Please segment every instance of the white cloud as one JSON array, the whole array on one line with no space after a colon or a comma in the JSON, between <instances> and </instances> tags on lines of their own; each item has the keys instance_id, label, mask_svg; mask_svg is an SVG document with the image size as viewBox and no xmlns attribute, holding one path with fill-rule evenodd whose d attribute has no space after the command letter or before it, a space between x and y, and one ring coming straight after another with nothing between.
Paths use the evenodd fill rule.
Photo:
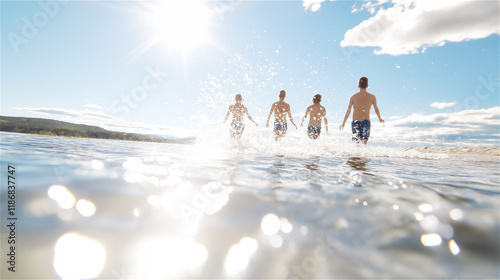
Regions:
<instances>
[{"instance_id":1,"label":"white cloud","mask_svg":"<svg viewBox=\"0 0 500 280\"><path fill-rule=\"evenodd\" d=\"M373 51L377 54L399 55L423 52L430 46L442 46L449 42L457 42L485 38L493 34L500 34L499 22L500 8L500 1L495 0L487 1L458 0L452 1L418 0L392 0L392 7L386 8L382 7L385 1L373 2L364 8L375 11L376 6L380 8L374 16L362 22L357 26L347 31L341 46L379 47L379 50Z\"/></svg>"},{"instance_id":2,"label":"white cloud","mask_svg":"<svg viewBox=\"0 0 500 280\"><path fill-rule=\"evenodd\" d=\"M452 107L458 103L454 101L455 102L448 102L450 103L442 102L435 102L430 105L430 106L438 109L442 109L450 107Z\"/></svg>"},{"instance_id":3,"label":"white cloud","mask_svg":"<svg viewBox=\"0 0 500 280\"><path fill-rule=\"evenodd\" d=\"M303 8L304 6L306 11L307 10L310 8L312 12L315 12L319 10L321 6L321 3L325 1L326 0L303 0ZM334 0L330 0L332 1Z\"/></svg>"},{"instance_id":4,"label":"white cloud","mask_svg":"<svg viewBox=\"0 0 500 280\"><path fill-rule=\"evenodd\" d=\"M457 112L445 113L438 113L429 115L413 114L412 115L393 122L393 124L401 125L404 124L434 124L438 126L441 125L451 125L453 124L458 126L475 124L482 125L493 125L500 126L500 107L496 106L488 109L469 110L465 110Z\"/></svg>"},{"instance_id":5,"label":"white cloud","mask_svg":"<svg viewBox=\"0 0 500 280\"><path fill-rule=\"evenodd\" d=\"M441 146L445 145L454 146L497 146L500 142L499 134L500 132L500 107L496 106L488 109L469 110L447 113L439 113L430 115L416 114L393 121L388 121L383 125L373 122L372 136L369 138L372 143L382 144L387 143L391 145L402 146Z\"/></svg>"}]
</instances>

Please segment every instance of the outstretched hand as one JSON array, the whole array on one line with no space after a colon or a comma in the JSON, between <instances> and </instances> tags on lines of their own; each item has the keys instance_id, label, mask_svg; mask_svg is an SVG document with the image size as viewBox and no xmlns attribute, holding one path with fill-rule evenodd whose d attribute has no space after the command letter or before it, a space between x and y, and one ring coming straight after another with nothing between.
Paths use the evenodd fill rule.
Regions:
<instances>
[{"instance_id":1,"label":"outstretched hand","mask_svg":"<svg viewBox=\"0 0 500 280\"><path fill-rule=\"evenodd\" d=\"M380 123L384 123L386 122L382 119L379 119Z\"/></svg>"},{"instance_id":2,"label":"outstretched hand","mask_svg":"<svg viewBox=\"0 0 500 280\"><path fill-rule=\"evenodd\" d=\"M343 125L340 125L339 129L340 127L340 131L342 131L344 127L345 124L341 124Z\"/></svg>"}]
</instances>

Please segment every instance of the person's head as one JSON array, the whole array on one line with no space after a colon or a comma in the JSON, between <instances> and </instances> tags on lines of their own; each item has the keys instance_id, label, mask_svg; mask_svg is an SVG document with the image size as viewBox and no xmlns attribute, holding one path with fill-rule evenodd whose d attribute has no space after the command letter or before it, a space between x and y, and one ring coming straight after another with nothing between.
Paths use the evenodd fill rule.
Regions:
<instances>
[{"instance_id":1,"label":"person's head","mask_svg":"<svg viewBox=\"0 0 500 280\"><path fill-rule=\"evenodd\" d=\"M320 103L321 101L321 95L319 94L315 94L317 95L314 95L313 99L313 103Z\"/></svg>"},{"instance_id":2,"label":"person's head","mask_svg":"<svg viewBox=\"0 0 500 280\"><path fill-rule=\"evenodd\" d=\"M286 94L285 90L281 90L279 94L279 98L283 100L286 96Z\"/></svg>"},{"instance_id":3,"label":"person's head","mask_svg":"<svg viewBox=\"0 0 500 280\"><path fill-rule=\"evenodd\" d=\"M235 99L236 102L241 102L243 99L241 95L242 94L236 94Z\"/></svg>"},{"instance_id":4,"label":"person's head","mask_svg":"<svg viewBox=\"0 0 500 280\"><path fill-rule=\"evenodd\" d=\"M358 87L362 89L366 89L368 86L368 78L366 77L361 77L359 80Z\"/></svg>"}]
</instances>

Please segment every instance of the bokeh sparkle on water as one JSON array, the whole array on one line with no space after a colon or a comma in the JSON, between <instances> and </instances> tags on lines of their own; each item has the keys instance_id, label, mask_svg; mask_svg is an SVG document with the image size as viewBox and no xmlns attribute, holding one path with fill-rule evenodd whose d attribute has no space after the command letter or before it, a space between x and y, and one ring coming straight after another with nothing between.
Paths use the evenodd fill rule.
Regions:
<instances>
[{"instance_id":1,"label":"bokeh sparkle on water","mask_svg":"<svg viewBox=\"0 0 500 280\"><path fill-rule=\"evenodd\" d=\"M325 138L318 142L291 138L278 143L256 134L235 144L228 139L205 139L194 145L174 145L67 138L1 133L2 169L10 164L16 166L19 185L18 207L19 273L13 275L19 279L59 278L64 279L84 279L275 278L499 278L499 159L458 159L436 154L425 154L376 146L362 148ZM13 277L2 270L2 277ZM4 190L1 204L6 206Z\"/></svg>"}]
</instances>

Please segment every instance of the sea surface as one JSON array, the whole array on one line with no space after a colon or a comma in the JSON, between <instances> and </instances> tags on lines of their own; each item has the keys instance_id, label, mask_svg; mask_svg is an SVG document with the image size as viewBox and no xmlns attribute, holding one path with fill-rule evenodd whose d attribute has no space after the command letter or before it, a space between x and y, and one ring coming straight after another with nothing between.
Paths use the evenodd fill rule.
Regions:
<instances>
[{"instance_id":1,"label":"sea surface","mask_svg":"<svg viewBox=\"0 0 500 280\"><path fill-rule=\"evenodd\" d=\"M340 279L429 279L433 278L500 279L500 162L498 158L459 158L444 154L422 153L372 145L365 147L324 137L316 141L298 137L288 137L276 144L271 135L245 133L241 141L233 141L226 135L202 138L194 145L166 144L55 137L9 133L1 133L1 147L2 279ZM15 208L8 209L8 184L15 185ZM13 229L8 227L10 222L16 222Z\"/></svg>"}]
</instances>

